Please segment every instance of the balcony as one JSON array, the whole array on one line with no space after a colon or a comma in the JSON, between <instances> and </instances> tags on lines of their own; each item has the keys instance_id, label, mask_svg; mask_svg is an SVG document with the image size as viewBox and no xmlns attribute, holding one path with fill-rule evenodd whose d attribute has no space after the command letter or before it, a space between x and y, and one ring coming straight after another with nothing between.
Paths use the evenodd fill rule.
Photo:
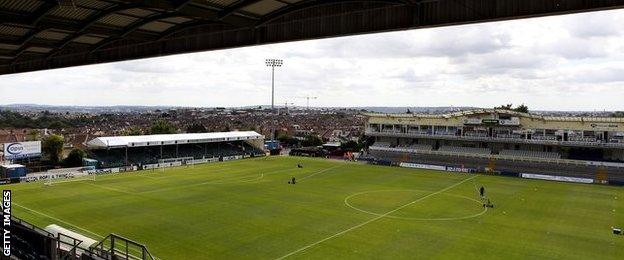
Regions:
<instances>
[{"instance_id":1,"label":"balcony","mask_svg":"<svg viewBox=\"0 0 624 260\"><path fill-rule=\"evenodd\" d=\"M448 140L476 141L491 142L515 143L566 146L583 147L608 148L624 148L624 142L601 142L598 140L592 142L590 141L559 141L555 135L534 135L532 139L518 138L514 136L503 136L491 137L483 134L475 133L471 136L470 134L464 136L434 133L412 132L407 132L403 133L400 131L384 130L383 132L375 131L370 131L373 129L367 129L365 135L370 136L393 137L416 138L422 138Z\"/></svg>"}]
</instances>

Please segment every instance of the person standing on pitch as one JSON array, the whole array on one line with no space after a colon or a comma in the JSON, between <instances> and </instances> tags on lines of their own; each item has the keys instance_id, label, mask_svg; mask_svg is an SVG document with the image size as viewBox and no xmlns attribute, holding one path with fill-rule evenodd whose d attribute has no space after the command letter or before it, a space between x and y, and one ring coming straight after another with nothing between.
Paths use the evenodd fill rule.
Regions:
<instances>
[{"instance_id":1,"label":"person standing on pitch","mask_svg":"<svg viewBox=\"0 0 624 260\"><path fill-rule=\"evenodd\" d=\"M480 196L482 198L486 197L485 196L485 189L482 185L479 190Z\"/></svg>"}]
</instances>

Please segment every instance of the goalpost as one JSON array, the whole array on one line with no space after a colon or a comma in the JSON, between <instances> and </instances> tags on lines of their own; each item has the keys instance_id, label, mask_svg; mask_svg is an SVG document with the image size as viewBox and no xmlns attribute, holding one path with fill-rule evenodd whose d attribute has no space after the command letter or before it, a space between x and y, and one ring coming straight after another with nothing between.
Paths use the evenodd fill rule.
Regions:
<instances>
[{"instance_id":1,"label":"goalpost","mask_svg":"<svg viewBox=\"0 0 624 260\"><path fill-rule=\"evenodd\" d=\"M69 182L88 181L95 181L96 174L91 174L75 172L76 173L69 173L60 175L52 174L48 175L46 179L45 177L44 185L48 186L52 186L55 184L65 183Z\"/></svg>"}]
</instances>

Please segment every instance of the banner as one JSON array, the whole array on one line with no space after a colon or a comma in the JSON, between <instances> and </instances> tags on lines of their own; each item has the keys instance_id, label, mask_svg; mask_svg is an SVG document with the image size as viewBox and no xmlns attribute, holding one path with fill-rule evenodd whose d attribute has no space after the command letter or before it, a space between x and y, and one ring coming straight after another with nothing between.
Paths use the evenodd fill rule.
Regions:
<instances>
[{"instance_id":1,"label":"banner","mask_svg":"<svg viewBox=\"0 0 624 260\"><path fill-rule=\"evenodd\" d=\"M582 183L592 184L594 181L593 179L584 178L570 177L562 176L546 175L538 174L520 173L521 177L524 178L534 179L547 180L560 181L567 182Z\"/></svg>"},{"instance_id":2,"label":"banner","mask_svg":"<svg viewBox=\"0 0 624 260\"><path fill-rule=\"evenodd\" d=\"M37 157L41 156L41 141L32 141L30 142L26 142L4 143L3 146L3 151L5 159L10 159L8 160L26 158Z\"/></svg>"},{"instance_id":3,"label":"banner","mask_svg":"<svg viewBox=\"0 0 624 260\"><path fill-rule=\"evenodd\" d=\"M457 167L448 166L447 168L446 166L446 171L453 172L470 173L475 173L476 171L476 169L469 168Z\"/></svg>"},{"instance_id":4,"label":"banner","mask_svg":"<svg viewBox=\"0 0 624 260\"><path fill-rule=\"evenodd\" d=\"M440 170L444 171L446 170L446 166L432 165L425 164L409 163L400 163L399 165L400 167L415 168L423 169L436 170Z\"/></svg>"}]
</instances>

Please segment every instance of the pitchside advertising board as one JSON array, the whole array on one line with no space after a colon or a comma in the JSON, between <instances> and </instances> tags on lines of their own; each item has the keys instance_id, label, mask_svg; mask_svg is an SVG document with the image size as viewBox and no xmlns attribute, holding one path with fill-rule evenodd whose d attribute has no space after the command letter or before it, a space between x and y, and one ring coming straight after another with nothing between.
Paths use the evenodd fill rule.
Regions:
<instances>
[{"instance_id":1,"label":"pitchside advertising board","mask_svg":"<svg viewBox=\"0 0 624 260\"><path fill-rule=\"evenodd\" d=\"M17 159L37 157L41 156L41 141L32 141L30 142L26 142L4 143L3 146L3 151L5 159Z\"/></svg>"},{"instance_id":2,"label":"pitchside advertising board","mask_svg":"<svg viewBox=\"0 0 624 260\"><path fill-rule=\"evenodd\" d=\"M476 172L476 169L471 168L457 167L450 166L432 165L427 164L409 163L408 163L403 162L398 165L401 167L414 168L423 169L436 170L453 172L474 173Z\"/></svg>"}]
</instances>

